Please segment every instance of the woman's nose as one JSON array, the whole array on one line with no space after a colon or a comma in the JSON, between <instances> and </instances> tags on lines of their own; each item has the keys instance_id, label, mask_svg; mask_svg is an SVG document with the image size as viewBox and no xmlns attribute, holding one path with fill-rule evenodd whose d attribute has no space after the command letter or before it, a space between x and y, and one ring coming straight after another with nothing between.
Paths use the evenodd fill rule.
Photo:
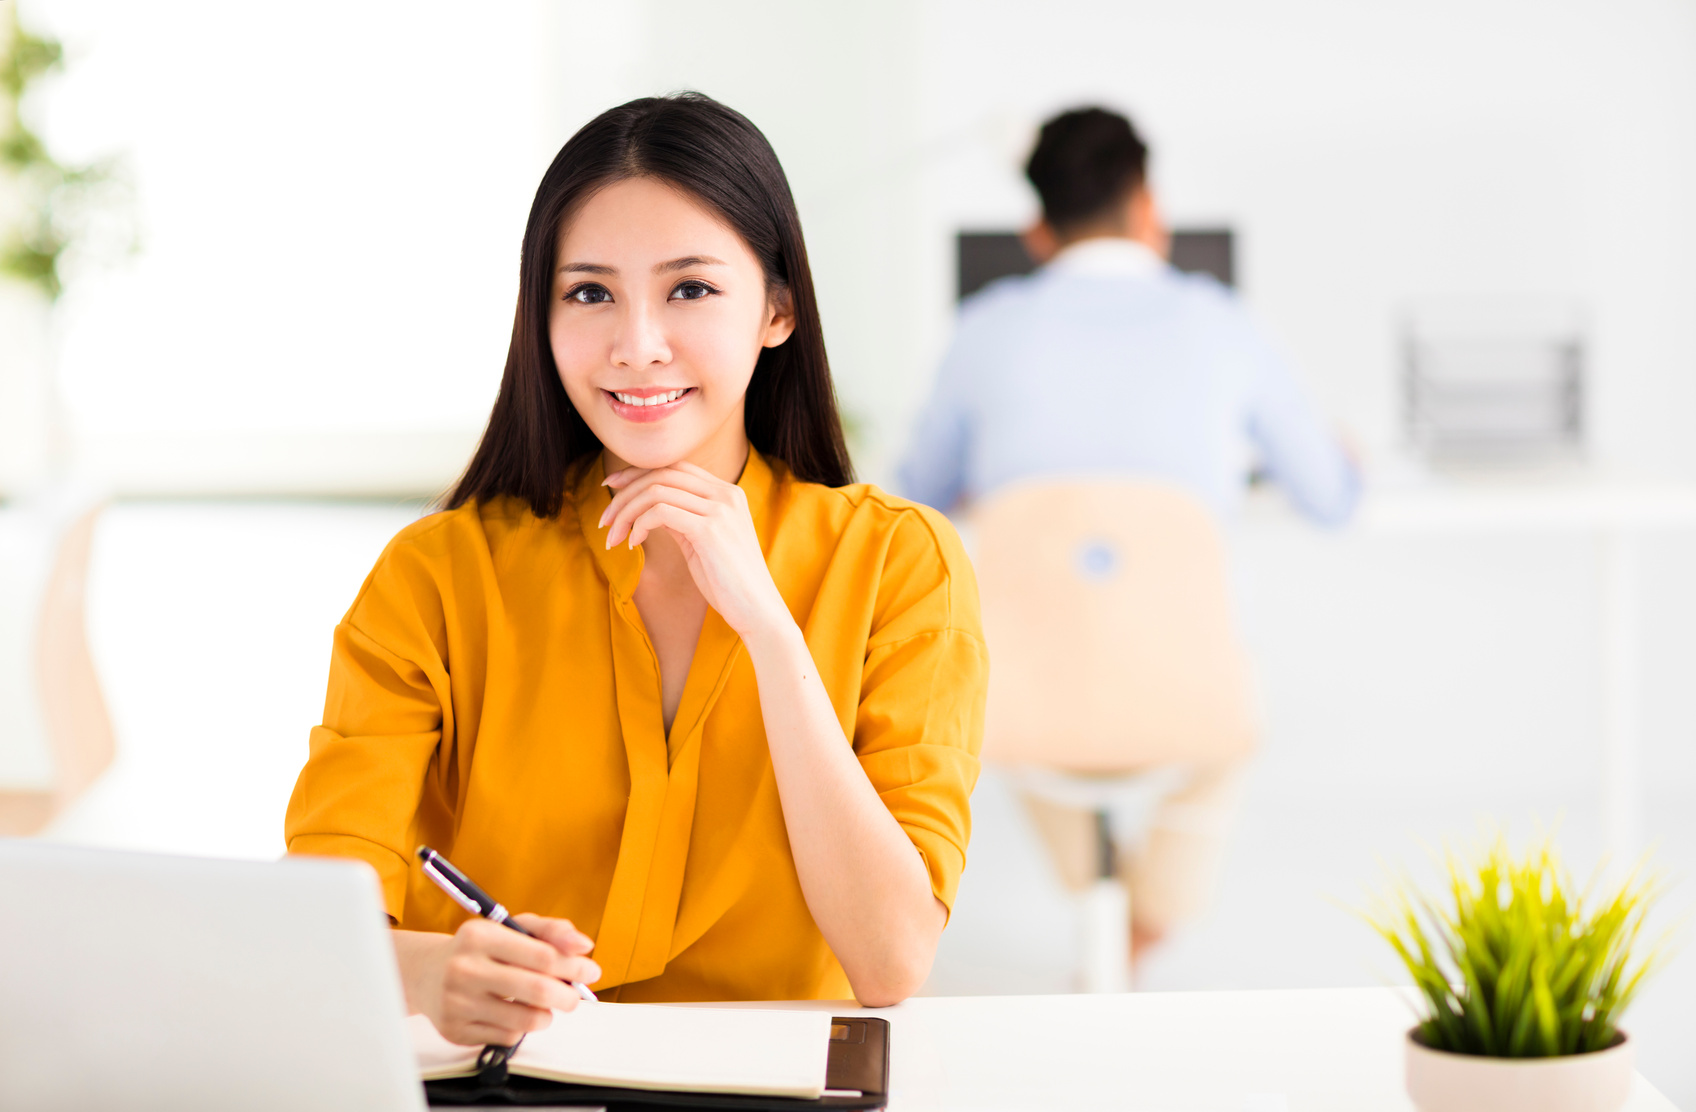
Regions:
<instances>
[{"instance_id":1,"label":"woman's nose","mask_svg":"<svg viewBox=\"0 0 1696 1112\"><path fill-rule=\"evenodd\" d=\"M613 345L611 359L614 365L638 370L658 364L662 365L670 361L669 346L658 313L647 307L639 304L629 308L623 315Z\"/></svg>"}]
</instances>

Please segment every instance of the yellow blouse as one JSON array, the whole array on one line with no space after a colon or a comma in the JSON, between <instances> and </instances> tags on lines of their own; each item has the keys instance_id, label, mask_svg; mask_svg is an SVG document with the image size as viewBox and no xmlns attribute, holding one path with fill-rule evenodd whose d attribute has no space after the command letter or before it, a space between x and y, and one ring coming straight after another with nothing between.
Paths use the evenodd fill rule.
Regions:
<instances>
[{"instance_id":1,"label":"yellow blouse","mask_svg":"<svg viewBox=\"0 0 1696 1112\"><path fill-rule=\"evenodd\" d=\"M750 661L735 633L709 609L669 738L663 728L658 663L632 598L644 560L640 549L606 549L598 519L610 498L599 463L585 469L557 519L537 519L522 502L504 499L428 516L401 532L385 550L335 634L326 706L284 819L290 853L358 857L377 868L390 914L403 929L453 931L466 915L423 876L411 851L422 842L441 851L509 908L571 919L596 942L602 989L625 1001L840 998L851 995L845 975L807 910L788 844ZM773 578L801 628L843 728L866 774L925 862L936 897L951 907L966 855L988 668L973 574L955 532L943 516L861 484L837 489L796 481L783 465L752 452L740 480Z\"/></svg>"}]
</instances>

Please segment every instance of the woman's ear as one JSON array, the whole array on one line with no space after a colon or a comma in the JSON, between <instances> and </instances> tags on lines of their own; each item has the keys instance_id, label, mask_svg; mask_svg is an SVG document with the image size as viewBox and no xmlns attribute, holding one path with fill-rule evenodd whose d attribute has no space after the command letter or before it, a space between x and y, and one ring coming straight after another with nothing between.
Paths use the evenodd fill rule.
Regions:
<instances>
[{"instance_id":1,"label":"woman's ear","mask_svg":"<svg viewBox=\"0 0 1696 1112\"><path fill-rule=\"evenodd\" d=\"M761 347L772 348L782 345L792 334L795 327L795 318L793 298L789 290L784 286L773 290L768 302L768 319L761 342Z\"/></svg>"}]
</instances>

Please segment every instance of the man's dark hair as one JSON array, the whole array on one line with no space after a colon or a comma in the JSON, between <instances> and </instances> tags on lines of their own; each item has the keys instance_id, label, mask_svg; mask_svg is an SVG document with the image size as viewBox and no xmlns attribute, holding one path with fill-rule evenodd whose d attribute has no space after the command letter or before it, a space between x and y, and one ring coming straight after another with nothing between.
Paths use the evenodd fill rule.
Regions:
<instances>
[{"instance_id":1,"label":"man's dark hair","mask_svg":"<svg viewBox=\"0 0 1696 1112\"><path fill-rule=\"evenodd\" d=\"M747 438L762 454L785 462L797 479L837 487L853 481L824 345L822 326L798 215L784 172L764 135L745 116L702 94L689 92L634 100L607 111L582 127L559 151L536 192L522 241L515 322L504 372L486 431L468 467L444 503L446 509L506 496L524 500L539 518L560 513L572 469L601 450L601 443L567 397L554 362L548 332L557 246L566 224L591 195L612 183L642 177L657 179L687 193L736 231L761 263L768 289L786 293L796 321L787 341L760 351L745 397L744 420Z\"/></svg>"},{"instance_id":2,"label":"man's dark hair","mask_svg":"<svg viewBox=\"0 0 1696 1112\"><path fill-rule=\"evenodd\" d=\"M1148 149L1127 117L1101 108L1093 107L1067 111L1045 123L1025 171L1041 198L1045 219L1058 232L1065 233L1103 219L1144 183Z\"/></svg>"}]
</instances>

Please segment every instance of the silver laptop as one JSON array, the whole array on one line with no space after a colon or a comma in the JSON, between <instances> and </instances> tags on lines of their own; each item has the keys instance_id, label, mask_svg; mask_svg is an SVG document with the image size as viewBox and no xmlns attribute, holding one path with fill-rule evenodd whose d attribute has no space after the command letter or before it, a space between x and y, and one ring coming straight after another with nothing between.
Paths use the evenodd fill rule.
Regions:
<instances>
[{"instance_id":1,"label":"silver laptop","mask_svg":"<svg viewBox=\"0 0 1696 1112\"><path fill-rule=\"evenodd\" d=\"M310 860L255 863L88 850L0 839L0 1108L11 1110L169 1109L175 1112L220 1109L421 1112L425 1102L403 1020L403 1000L375 875L362 863Z\"/></svg>"}]
</instances>

